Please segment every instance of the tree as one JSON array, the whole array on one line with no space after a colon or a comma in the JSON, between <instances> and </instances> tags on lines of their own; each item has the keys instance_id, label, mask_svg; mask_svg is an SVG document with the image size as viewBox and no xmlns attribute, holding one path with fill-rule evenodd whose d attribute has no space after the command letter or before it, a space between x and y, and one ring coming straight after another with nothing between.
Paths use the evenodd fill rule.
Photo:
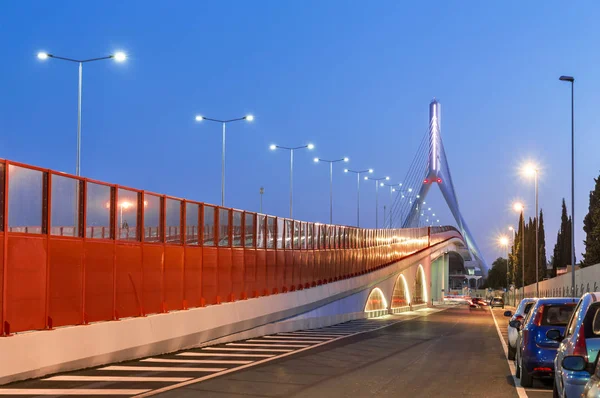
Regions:
<instances>
[{"instance_id":1,"label":"tree","mask_svg":"<svg viewBox=\"0 0 600 398\"><path fill-rule=\"evenodd\" d=\"M589 199L589 210L584 219L584 231L586 232L585 247L585 253L583 253L583 257L582 266L588 266L600 263L600 178L594 179L595 185L594 190L590 192Z\"/></svg>"},{"instance_id":2,"label":"tree","mask_svg":"<svg viewBox=\"0 0 600 398\"><path fill-rule=\"evenodd\" d=\"M489 271L484 287L489 287L495 289L501 289L507 287L507 259L499 257L492 263L492 267Z\"/></svg>"},{"instance_id":3,"label":"tree","mask_svg":"<svg viewBox=\"0 0 600 398\"><path fill-rule=\"evenodd\" d=\"M538 244L539 257L538 268L538 281L544 280L546 276L547 268L547 260L546 249L545 236L544 223L543 210L540 210L539 219Z\"/></svg>"},{"instance_id":4,"label":"tree","mask_svg":"<svg viewBox=\"0 0 600 398\"><path fill-rule=\"evenodd\" d=\"M558 267L559 269L571 264L571 217L568 217L568 215L565 201L563 197L562 203L561 224L557 236L557 240L553 251L552 266L552 277L556 276Z\"/></svg>"},{"instance_id":5,"label":"tree","mask_svg":"<svg viewBox=\"0 0 600 398\"><path fill-rule=\"evenodd\" d=\"M516 287L522 287L522 253L523 249L522 244L522 238L524 233L523 226L524 224L523 213L520 213L519 220L517 230L514 240L513 245L511 252L511 263L512 265L511 270L512 280Z\"/></svg>"}]
</instances>

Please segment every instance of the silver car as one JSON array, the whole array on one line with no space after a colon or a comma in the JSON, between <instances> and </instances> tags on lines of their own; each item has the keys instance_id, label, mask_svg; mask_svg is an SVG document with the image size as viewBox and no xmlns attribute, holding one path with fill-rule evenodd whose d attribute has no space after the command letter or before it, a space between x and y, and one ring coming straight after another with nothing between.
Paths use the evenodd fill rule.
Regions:
<instances>
[{"instance_id":1,"label":"silver car","mask_svg":"<svg viewBox=\"0 0 600 398\"><path fill-rule=\"evenodd\" d=\"M593 370L593 365L597 358L600 347L600 293L586 293L580 299L564 332L564 336L556 329L547 331L546 336L557 341L561 341L554 363L555 372L554 379L554 397L567 397L572 398L581 396Z\"/></svg>"},{"instance_id":2,"label":"silver car","mask_svg":"<svg viewBox=\"0 0 600 398\"><path fill-rule=\"evenodd\" d=\"M503 316L511 317L508 327L508 360L515 360L517 338L519 330L509 325L511 321L517 320L522 322L529 312L535 303L536 299L532 298L524 298L519 304L514 314L510 311L505 311Z\"/></svg>"}]
</instances>

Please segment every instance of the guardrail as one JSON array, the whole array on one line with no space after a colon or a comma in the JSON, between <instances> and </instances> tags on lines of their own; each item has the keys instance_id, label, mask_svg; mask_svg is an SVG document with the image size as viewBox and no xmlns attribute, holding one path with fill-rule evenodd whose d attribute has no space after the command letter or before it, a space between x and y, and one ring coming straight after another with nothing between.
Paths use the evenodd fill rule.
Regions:
<instances>
[{"instance_id":1,"label":"guardrail","mask_svg":"<svg viewBox=\"0 0 600 398\"><path fill-rule=\"evenodd\" d=\"M373 271L443 240L461 236L453 227L376 230L305 222L217 206L102 182L0 159L0 240L1 334L97 322L191 308L309 288Z\"/></svg>"}]
</instances>

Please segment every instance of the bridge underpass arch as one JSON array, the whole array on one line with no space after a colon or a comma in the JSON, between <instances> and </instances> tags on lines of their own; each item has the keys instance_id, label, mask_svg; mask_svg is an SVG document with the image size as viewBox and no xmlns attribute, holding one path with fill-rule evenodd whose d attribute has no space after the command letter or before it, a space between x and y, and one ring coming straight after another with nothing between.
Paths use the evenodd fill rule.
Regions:
<instances>
[{"instance_id":1,"label":"bridge underpass arch","mask_svg":"<svg viewBox=\"0 0 600 398\"><path fill-rule=\"evenodd\" d=\"M365 304L364 312L367 313L367 317L376 317L384 315L388 313L388 305L385 296L380 288L376 287L371 290L369 295Z\"/></svg>"},{"instance_id":2,"label":"bridge underpass arch","mask_svg":"<svg viewBox=\"0 0 600 398\"><path fill-rule=\"evenodd\" d=\"M410 292L407 281L404 275L401 273L396 279L392 295L391 304L390 308L392 313L396 313L404 311L410 310L411 299Z\"/></svg>"},{"instance_id":3,"label":"bridge underpass arch","mask_svg":"<svg viewBox=\"0 0 600 398\"><path fill-rule=\"evenodd\" d=\"M413 294L412 307L426 305L428 299L426 278L424 270L422 264L419 264L415 277L414 284Z\"/></svg>"}]
</instances>

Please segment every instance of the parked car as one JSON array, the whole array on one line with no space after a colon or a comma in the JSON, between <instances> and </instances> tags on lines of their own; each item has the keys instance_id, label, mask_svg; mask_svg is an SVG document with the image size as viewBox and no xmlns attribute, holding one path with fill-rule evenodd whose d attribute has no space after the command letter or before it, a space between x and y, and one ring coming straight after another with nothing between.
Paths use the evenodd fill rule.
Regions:
<instances>
[{"instance_id":1,"label":"parked car","mask_svg":"<svg viewBox=\"0 0 600 398\"><path fill-rule=\"evenodd\" d=\"M534 378L545 379L554 378L554 362L559 344L557 340L547 335L548 330L553 330L560 335L565 329L570 319L576 304L576 300L571 298L543 298L536 301L523 323L517 320L510 322L511 326L519 329L519 334L517 339L515 361L516 377L521 379L521 387L531 387Z\"/></svg>"},{"instance_id":2,"label":"parked car","mask_svg":"<svg viewBox=\"0 0 600 398\"><path fill-rule=\"evenodd\" d=\"M513 315L512 311L505 311L504 316L511 317L508 327L508 360L515 360L516 347L519 330L517 328L510 326L510 321L518 320L522 323L528 313L535 303L536 299L532 298L524 298L519 304Z\"/></svg>"},{"instance_id":3,"label":"parked car","mask_svg":"<svg viewBox=\"0 0 600 398\"><path fill-rule=\"evenodd\" d=\"M579 301L566 330L551 330L547 332L548 337L561 342L555 360L554 397L580 397L589 380L593 365L597 358L600 347L600 293L585 293Z\"/></svg>"},{"instance_id":4,"label":"parked car","mask_svg":"<svg viewBox=\"0 0 600 398\"><path fill-rule=\"evenodd\" d=\"M490 302L490 306L491 308L498 307L504 308L504 301L502 297L494 297Z\"/></svg>"}]
</instances>

